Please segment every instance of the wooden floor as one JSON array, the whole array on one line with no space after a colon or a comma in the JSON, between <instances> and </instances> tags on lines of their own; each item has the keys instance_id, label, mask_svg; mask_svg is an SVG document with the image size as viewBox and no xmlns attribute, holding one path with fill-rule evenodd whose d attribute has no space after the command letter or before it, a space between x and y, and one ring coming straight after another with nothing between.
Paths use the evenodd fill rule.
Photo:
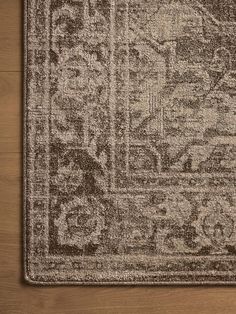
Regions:
<instances>
[{"instance_id":1,"label":"wooden floor","mask_svg":"<svg viewBox=\"0 0 236 314\"><path fill-rule=\"evenodd\" d=\"M21 190L21 179L22 175L21 160L22 149L21 145L22 129L22 66L21 62L22 40L22 0L0 0L0 203L0 314L87 314L92 313L100 314L140 313L147 314L151 313L166 314L236 314L236 288L230 287L218 287L213 288L193 287L182 288L172 287L66 287L49 288L28 286L22 282L21 275L22 264L21 259L21 217L22 213Z\"/></svg>"}]
</instances>

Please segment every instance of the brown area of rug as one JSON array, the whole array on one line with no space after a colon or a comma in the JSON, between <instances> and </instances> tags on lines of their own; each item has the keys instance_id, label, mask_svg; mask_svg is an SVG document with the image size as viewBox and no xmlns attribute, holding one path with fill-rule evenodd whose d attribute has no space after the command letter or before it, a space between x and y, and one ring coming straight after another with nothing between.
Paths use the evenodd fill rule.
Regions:
<instances>
[{"instance_id":1,"label":"brown area of rug","mask_svg":"<svg viewBox=\"0 0 236 314\"><path fill-rule=\"evenodd\" d=\"M235 206L236 120L235 110L236 92L236 2L232 0L58 0L27 0L25 4L25 180L24 186L25 256L25 277L28 282L38 284L224 284L236 283L236 210Z\"/></svg>"}]
</instances>

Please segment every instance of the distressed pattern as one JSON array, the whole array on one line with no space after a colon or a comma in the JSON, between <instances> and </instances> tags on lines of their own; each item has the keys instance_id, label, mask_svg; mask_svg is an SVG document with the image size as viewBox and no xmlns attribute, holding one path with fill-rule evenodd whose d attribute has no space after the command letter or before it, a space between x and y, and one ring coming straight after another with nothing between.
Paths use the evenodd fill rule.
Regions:
<instances>
[{"instance_id":1,"label":"distressed pattern","mask_svg":"<svg viewBox=\"0 0 236 314\"><path fill-rule=\"evenodd\" d=\"M230 0L25 0L25 157L24 189L25 253L25 277L28 282L37 284L208 284L212 283L227 284L236 283L236 209L235 205L236 127L236 1Z\"/></svg>"}]
</instances>

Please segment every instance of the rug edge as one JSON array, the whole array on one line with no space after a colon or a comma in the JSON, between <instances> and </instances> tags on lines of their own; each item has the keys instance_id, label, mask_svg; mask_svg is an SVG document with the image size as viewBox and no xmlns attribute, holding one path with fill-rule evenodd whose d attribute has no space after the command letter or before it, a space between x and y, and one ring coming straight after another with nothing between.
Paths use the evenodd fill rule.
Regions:
<instances>
[{"instance_id":1,"label":"rug edge","mask_svg":"<svg viewBox=\"0 0 236 314\"><path fill-rule=\"evenodd\" d=\"M232 281L173 281L144 281L140 282L128 281L111 281L113 282L99 281L101 282L93 281L82 282L76 281L55 281L48 279L51 281L46 281L36 280L31 278L29 268L30 262L28 261L27 244L27 207L26 203L27 199L27 150L27 130L26 125L27 121L27 78L28 60L27 56L28 48L28 4L29 0L24 0L23 2L24 18L23 16L24 34L24 42L23 47L24 51L23 56L23 68L24 66L23 75L23 143L23 210L23 260L24 270L23 277L26 284L37 286L61 286L65 285L78 286L236 286L236 280Z\"/></svg>"}]
</instances>

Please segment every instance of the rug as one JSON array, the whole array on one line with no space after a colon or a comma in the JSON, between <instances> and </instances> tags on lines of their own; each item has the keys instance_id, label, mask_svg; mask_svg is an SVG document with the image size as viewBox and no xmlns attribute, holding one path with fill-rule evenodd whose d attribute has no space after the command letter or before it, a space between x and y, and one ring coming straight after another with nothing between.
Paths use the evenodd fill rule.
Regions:
<instances>
[{"instance_id":1,"label":"rug","mask_svg":"<svg viewBox=\"0 0 236 314\"><path fill-rule=\"evenodd\" d=\"M236 210L235 206L236 126L236 2L231 0L25 0L25 40L24 179L24 270L26 282L37 284L236 284Z\"/></svg>"}]
</instances>

